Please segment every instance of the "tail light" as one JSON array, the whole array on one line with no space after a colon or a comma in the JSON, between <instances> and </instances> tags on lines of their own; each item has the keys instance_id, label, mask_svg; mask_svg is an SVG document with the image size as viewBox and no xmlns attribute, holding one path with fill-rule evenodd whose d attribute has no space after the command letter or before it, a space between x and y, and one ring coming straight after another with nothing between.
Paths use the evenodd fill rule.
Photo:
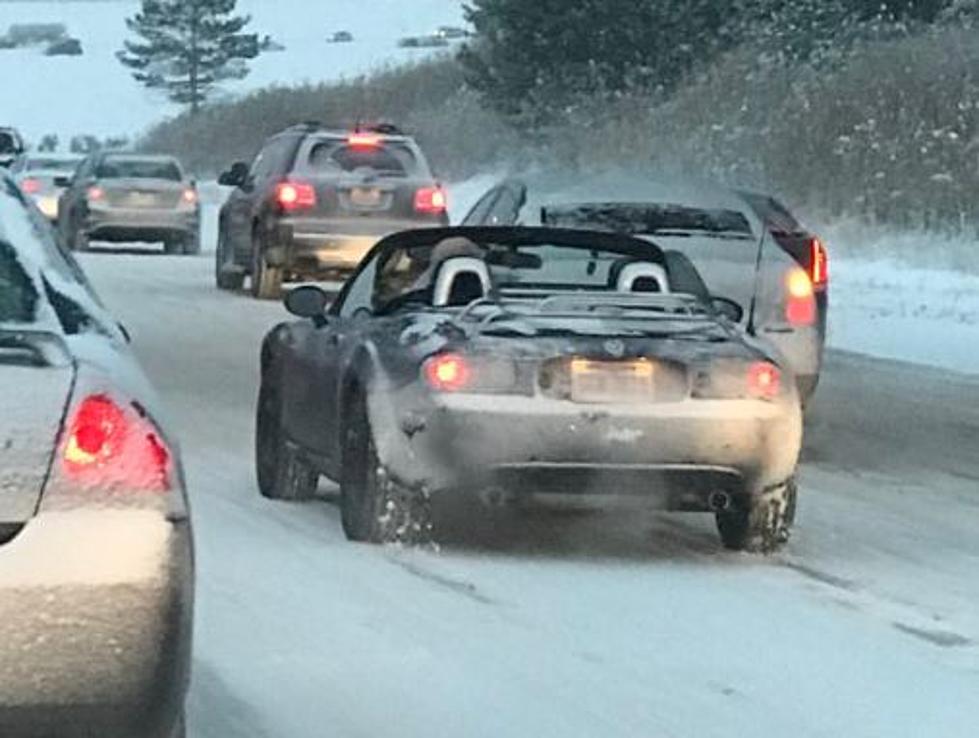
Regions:
<instances>
[{"instance_id":1,"label":"tail light","mask_svg":"<svg viewBox=\"0 0 979 738\"><path fill-rule=\"evenodd\" d=\"M471 383L473 376L472 368L467 360L463 356L453 353L437 354L430 358L424 363L422 371L427 384L433 389L440 392L458 392L465 388Z\"/></svg>"},{"instance_id":2,"label":"tail light","mask_svg":"<svg viewBox=\"0 0 979 738\"><path fill-rule=\"evenodd\" d=\"M427 214L441 214L447 211L447 198L443 189L439 187L429 187L416 190L414 201L414 208L416 212Z\"/></svg>"},{"instance_id":3,"label":"tail light","mask_svg":"<svg viewBox=\"0 0 979 738\"><path fill-rule=\"evenodd\" d=\"M314 208L317 203L316 191L312 184L303 181L293 180L288 180L280 183L276 186L275 197L276 201L283 211L289 212Z\"/></svg>"},{"instance_id":4,"label":"tail light","mask_svg":"<svg viewBox=\"0 0 979 738\"><path fill-rule=\"evenodd\" d=\"M374 148L379 146L381 142L380 138L375 135L364 133L355 133L348 136L347 145L352 148Z\"/></svg>"},{"instance_id":5,"label":"tail light","mask_svg":"<svg viewBox=\"0 0 979 738\"><path fill-rule=\"evenodd\" d=\"M190 187L183 190L181 197L182 203L189 205L196 205L198 201L198 194L195 188Z\"/></svg>"},{"instance_id":6,"label":"tail light","mask_svg":"<svg viewBox=\"0 0 979 738\"><path fill-rule=\"evenodd\" d=\"M77 405L70 419L61 461L66 478L87 488L104 490L164 492L171 489L171 454L151 422L134 406L124 407L106 394L89 395Z\"/></svg>"},{"instance_id":7,"label":"tail light","mask_svg":"<svg viewBox=\"0 0 979 738\"><path fill-rule=\"evenodd\" d=\"M777 397L781 390L781 372L775 365L768 362L755 362L749 366L747 377L747 387L749 395L756 398L769 400Z\"/></svg>"},{"instance_id":8,"label":"tail light","mask_svg":"<svg viewBox=\"0 0 979 738\"><path fill-rule=\"evenodd\" d=\"M828 270L828 252L824 244L817 238L813 238L810 243L810 272L809 274L813 287L818 290L827 287L829 277Z\"/></svg>"},{"instance_id":9,"label":"tail light","mask_svg":"<svg viewBox=\"0 0 979 738\"><path fill-rule=\"evenodd\" d=\"M806 326L816 323L817 311L813 281L807 272L796 267L786 274L786 292L785 317L791 326Z\"/></svg>"},{"instance_id":10,"label":"tail light","mask_svg":"<svg viewBox=\"0 0 979 738\"><path fill-rule=\"evenodd\" d=\"M23 192L29 195L36 194L42 190L43 184L38 178L26 178L20 182L20 186Z\"/></svg>"},{"instance_id":11,"label":"tail light","mask_svg":"<svg viewBox=\"0 0 979 738\"><path fill-rule=\"evenodd\" d=\"M96 185L95 185L88 188L87 193L87 199L91 201L97 201L101 200L105 197L105 193L104 189Z\"/></svg>"}]
</instances>

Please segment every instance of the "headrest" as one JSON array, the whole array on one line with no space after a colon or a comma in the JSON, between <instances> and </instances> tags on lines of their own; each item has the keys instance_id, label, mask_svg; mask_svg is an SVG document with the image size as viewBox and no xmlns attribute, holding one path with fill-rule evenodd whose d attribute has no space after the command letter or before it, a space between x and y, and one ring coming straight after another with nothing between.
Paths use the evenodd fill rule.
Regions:
<instances>
[{"instance_id":1,"label":"headrest","mask_svg":"<svg viewBox=\"0 0 979 738\"><path fill-rule=\"evenodd\" d=\"M432 305L438 307L465 305L490 293L492 286L488 268L482 259L466 256L454 256L446 259L439 265L433 293Z\"/></svg>"}]
</instances>

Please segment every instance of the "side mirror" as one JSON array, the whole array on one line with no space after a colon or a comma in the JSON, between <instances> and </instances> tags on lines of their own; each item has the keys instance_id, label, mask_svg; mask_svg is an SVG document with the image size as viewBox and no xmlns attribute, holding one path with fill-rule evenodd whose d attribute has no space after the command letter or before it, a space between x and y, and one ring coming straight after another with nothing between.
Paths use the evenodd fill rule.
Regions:
<instances>
[{"instance_id":1,"label":"side mirror","mask_svg":"<svg viewBox=\"0 0 979 738\"><path fill-rule=\"evenodd\" d=\"M716 313L726 318L734 323L740 323L744 317L744 308L737 302L728 298L713 296L711 299L711 304Z\"/></svg>"},{"instance_id":2,"label":"side mirror","mask_svg":"<svg viewBox=\"0 0 979 738\"><path fill-rule=\"evenodd\" d=\"M72 177L67 175L59 175L54 178L54 183L56 187L64 189L70 188L72 183Z\"/></svg>"},{"instance_id":3,"label":"side mirror","mask_svg":"<svg viewBox=\"0 0 979 738\"><path fill-rule=\"evenodd\" d=\"M222 173L218 179L218 183L223 186L241 187L246 181L248 176L249 168L247 164L243 162L237 162L232 165L230 169Z\"/></svg>"},{"instance_id":4,"label":"side mirror","mask_svg":"<svg viewBox=\"0 0 979 738\"><path fill-rule=\"evenodd\" d=\"M285 307L292 314L301 318L311 319L320 324L325 323L325 313L329 303L329 296L319 287L311 285L304 285L291 290L284 298Z\"/></svg>"}]
</instances>

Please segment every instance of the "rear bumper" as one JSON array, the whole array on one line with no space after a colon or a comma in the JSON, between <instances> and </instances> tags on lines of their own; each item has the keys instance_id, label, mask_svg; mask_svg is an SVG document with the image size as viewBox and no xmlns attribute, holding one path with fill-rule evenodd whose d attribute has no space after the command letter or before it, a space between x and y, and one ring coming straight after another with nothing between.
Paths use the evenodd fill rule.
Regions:
<instances>
[{"instance_id":1,"label":"rear bumper","mask_svg":"<svg viewBox=\"0 0 979 738\"><path fill-rule=\"evenodd\" d=\"M634 407L623 405L584 405L540 398L462 395L446 395L430 400L412 396L414 389L372 395L371 416L379 456L391 475L407 484L433 491L465 489L480 492L493 487L515 494L587 494L642 495L654 498L666 509L705 509L710 492L723 491L733 496L753 495L787 481L794 473L801 445L802 425L798 399L794 392L780 402L691 400Z\"/></svg>"},{"instance_id":2,"label":"rear bumper","mask_svg":"<svg viewBox=\"0 0 979 738\"><path fill-rule=\"evenodd\" d=\"M189 522L171 522L158 512L108 511L41 513L28 524L17 538L0 548L0 735L4 738L92 738L170 737L183 703L189 676L193 602L193 555Z\"/></svg>"},{"instance_id":3,"label":"rear bumper","mask_svg":"<svg viewBox=\"0 0 979 738\"><path fill-rule=\"evenodd\" d=\"M108 209L90 210L83 226L90 239L112 241L158 241L170 238L196 234L199 229L199 212L192 210L121 209L114 208Z\"/></svg>"}]
</instances>

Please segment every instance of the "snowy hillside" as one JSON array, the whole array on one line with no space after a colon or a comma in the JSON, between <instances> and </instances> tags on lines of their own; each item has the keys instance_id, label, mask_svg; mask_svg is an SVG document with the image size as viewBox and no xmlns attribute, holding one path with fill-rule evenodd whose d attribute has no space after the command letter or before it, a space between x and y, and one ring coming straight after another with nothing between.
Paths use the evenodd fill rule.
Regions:
<instances>
[{"instance_id":1,"label":"snowy hillside","mask_svg":"<svg viewBox=\"0 0 979 738\"><path fill-rule=\"evenodd\" d=\"M13 23L40 22L63 22L71 34L81 40L86 54L80 57L45 57L39 49L0 50L0 70L4 91L0 123L18 126L27 138L35 139L51 131L64 137L82 133L103 136L134 133L178 110L160 95L141 88L114 57L127 35L125 19L139 7L133 0L110 2L91 0L70 3L50 2L0 2L0 33ZM404 62L432 52L397 48L398 37L429 33L444 24L461 24L461 4L456 0L332 0L328 2L304 0L240 0L239 8L253 16L250 31L272 37L286 46L286 51L265 54L252 63L252 75L227 87L228 94L240 94L266 85L324 81L360 74L387 64ZM350 31L356 40L348 44L328 44L325 39L339 29Z\"/></svg>"}]
</instances>

